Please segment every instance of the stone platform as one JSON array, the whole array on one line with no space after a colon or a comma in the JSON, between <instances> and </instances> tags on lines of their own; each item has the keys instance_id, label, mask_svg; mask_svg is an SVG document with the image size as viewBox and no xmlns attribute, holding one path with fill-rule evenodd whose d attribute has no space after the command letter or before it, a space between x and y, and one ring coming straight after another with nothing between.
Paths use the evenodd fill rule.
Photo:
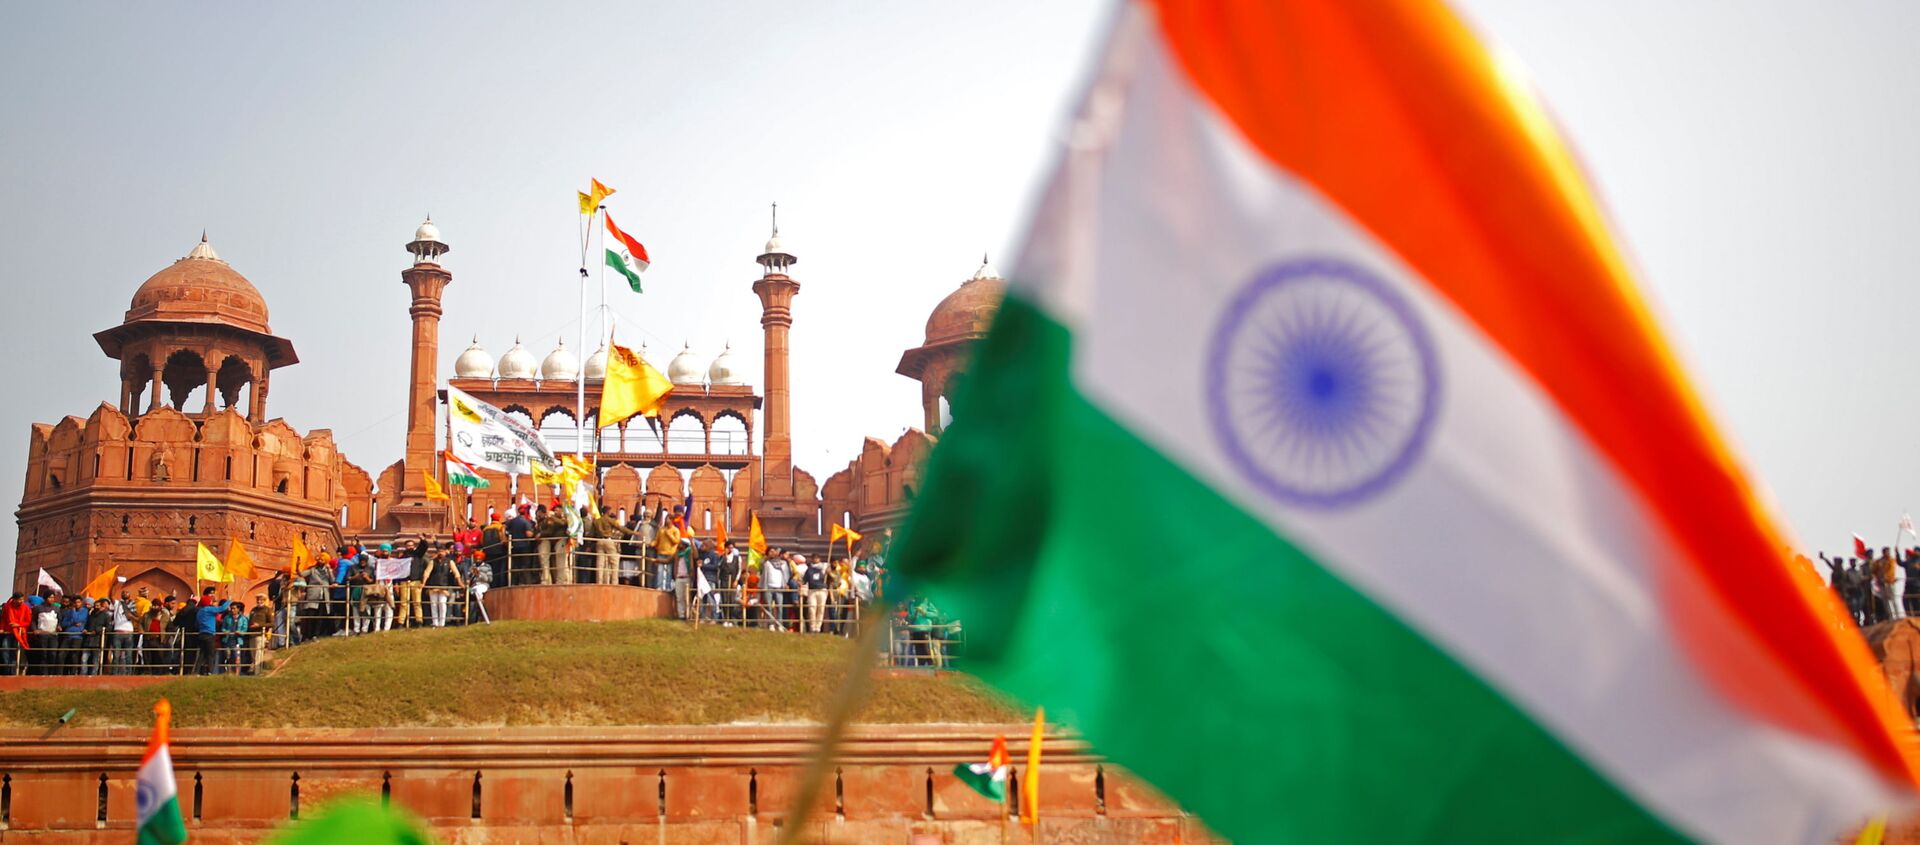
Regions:
<instances>
[{"instance_id":1,"label":"stone platform","mask_svg":"<svg viewBox=\"0 0 1920 845\"><path fill-rule=\"evenodd\" d=\"M486 591L483 603L490 620L621 620L674 617L673 596L668 592L624 585L579 584L557 585L530 585L496 588Z\"/></svg>"}]
</instances>

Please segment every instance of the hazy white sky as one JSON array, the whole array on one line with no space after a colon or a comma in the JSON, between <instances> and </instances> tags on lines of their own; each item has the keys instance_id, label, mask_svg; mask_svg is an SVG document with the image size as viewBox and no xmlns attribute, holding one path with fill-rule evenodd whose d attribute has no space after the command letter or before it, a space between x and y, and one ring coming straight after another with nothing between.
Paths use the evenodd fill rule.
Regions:
<instances>
[{"instance_id":1,"label":"hazy white sky","mask_svg":"<svg viewBox=\"0 0 1920 845\"><path fill-rule=\"evenodd\" d=\"M8 302L0 317L14 383L0 426L0 479L22 480L29 423L80 414L117 395L117 371L89 335L119 322L134 288L209 232L218 251L265 293L275 331L295 342L303 363L275 373L270 410L299 429L330 428L349 458L374 474L400 456L408 343L403 245L428 211L451 244L441 374L475 333L498 356L520 334L538 357L578 330L575 190L594 176L619 189L611 207L654 256L645 295L614 292L624 342L646 341L661 364L685 341L709 358L730 340L757 385L760 348L752 259L767 236L767 203L781 203L783 238L800 258L793 347L796 458L822 480L854 456L864 435L892 438L920 419L916 384L891 372L901 350L918 343L930 307L1014 237L1107 6L1097 2L601 4L41 4L0 0L0 277ZM1901 510L1920 508L1910 421L1920 417L1905 326L1920 297L1905 277L1920 216L1920 67L1907 42L1920 28L1920 4L1466 0L1463 11L1526 65L1587 163L1649 288L1717 409L1805 543L1837 549L1852 530L1887 543Z\"/></svg>"}]
</instances>

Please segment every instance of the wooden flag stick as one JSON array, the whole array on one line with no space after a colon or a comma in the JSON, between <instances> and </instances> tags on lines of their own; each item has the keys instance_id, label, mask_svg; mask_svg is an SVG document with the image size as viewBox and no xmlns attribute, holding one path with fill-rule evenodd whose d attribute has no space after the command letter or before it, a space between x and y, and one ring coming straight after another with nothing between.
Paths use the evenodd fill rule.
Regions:
<instances>
[{"instance_id":1,"label":"wooden flag stick","mask_svg":"<svg viewBox=\"0 0 1920 845\"><path fill-rule=\"evenodd\" d=\"M847 664L847 673L833 701L819 746L804 773L794 801L781 826L776 845L794 845L812 812L822 788L825 774L834 758L854 713L863 700L872 681L872 665L879 643L878 633L884 625L874 624L863 626Z\"/></svg>"}]
</instances>

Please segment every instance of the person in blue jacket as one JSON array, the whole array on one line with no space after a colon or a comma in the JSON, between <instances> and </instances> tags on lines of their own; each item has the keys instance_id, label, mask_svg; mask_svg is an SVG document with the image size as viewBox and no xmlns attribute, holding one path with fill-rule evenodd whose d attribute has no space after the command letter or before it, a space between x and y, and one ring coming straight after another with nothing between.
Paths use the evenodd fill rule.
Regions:
<instances>
[{"instance_id":1,"label":"person in blue jacket","mask_svg":"<svg viewBox=\"0 0 1920 845\"><path fill-rule=\"evenodd\" d=\"M197 674L220 674L219 653L220 649L219 616L233 603L223 600L210 603L204 603L196 609L197 636L199 641L199 653L195 669Z\"/></svg>"}]
</instances>

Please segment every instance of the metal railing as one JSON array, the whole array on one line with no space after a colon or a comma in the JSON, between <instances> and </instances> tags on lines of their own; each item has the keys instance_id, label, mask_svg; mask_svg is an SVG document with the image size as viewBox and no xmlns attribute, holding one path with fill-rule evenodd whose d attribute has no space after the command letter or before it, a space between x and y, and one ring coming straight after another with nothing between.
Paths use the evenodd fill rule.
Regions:
<instances>
[{"instance_id":1,"label":"metal railing","mask_svg":"<svg viewBox=\"0 0 1920 845\"><path fill-rule=\"evenodd\" d=\"M96 676L224 674L256 675L269 632L257 630L212 633L205 635L178 630L155 632L88 632L32 633L24 647L9 635L0 644L0 675Z\"/></svg>"}]
</instances>

